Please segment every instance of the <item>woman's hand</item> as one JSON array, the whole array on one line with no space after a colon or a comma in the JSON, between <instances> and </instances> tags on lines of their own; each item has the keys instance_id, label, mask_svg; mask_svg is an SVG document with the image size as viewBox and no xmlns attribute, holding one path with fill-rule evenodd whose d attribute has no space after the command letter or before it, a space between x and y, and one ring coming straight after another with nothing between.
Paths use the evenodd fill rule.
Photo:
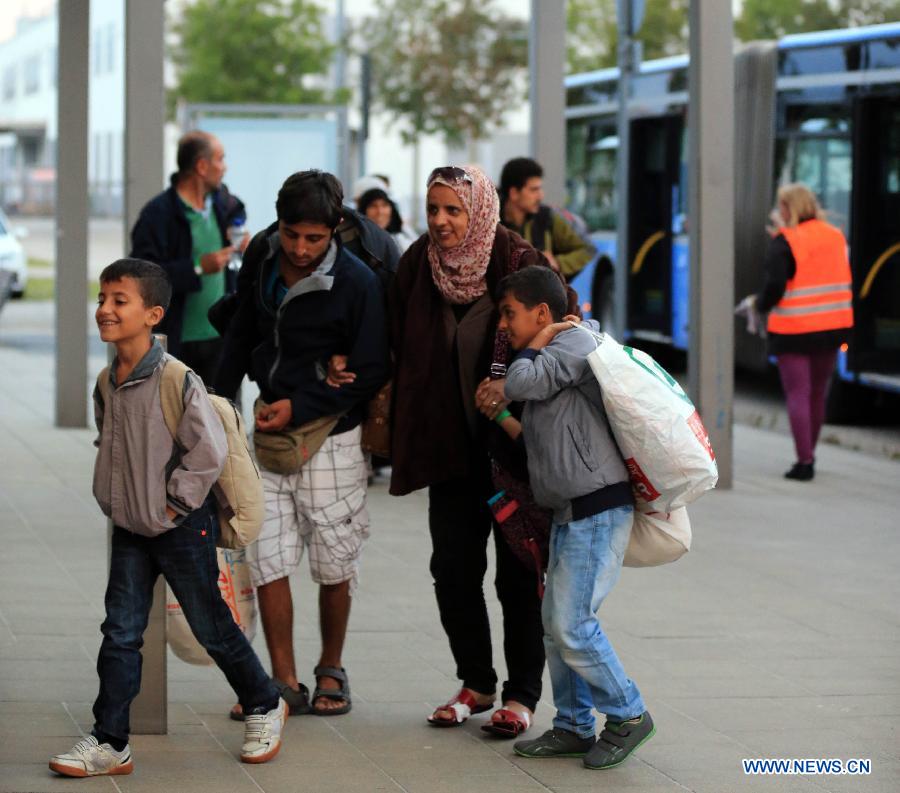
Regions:
<instances>
[{"instance_id":1,"label":"woman's hand","mask_svg":"<svg viewBox=\"0 0 900 793\"><path fill-rule=\"evenodd\" d=\"M292 415L292 407L290 399L282 399L265 406L262 411L258 414L256 421L256 428L263 432L277 432L281 430L290 422Z\"/></svg>"},{"instance_id":2,"label":"woman's hand","mask_svg":"<svg viewBox=\"0 0 900 793\"><path fill-rule=\"evenodd\" d=\"M479 385L476 391L475 398L476 405L480 412L492 421L506 408L509 403L504 396L505 378L493 380L485 378Z\"/></svg>"},{"instance_id":3,"label":"woman's hand","mask_svg":"<svg viewBox=\"0 0 900 793\"><path fill-rule=\"evenodd\" d=\"M329 359L328 372L326 379L326 383L333 388L338 388L343 385L353 383L356 378L355 373L346 371L348 356L344 355L334 355Z\"/></svg>"}]
</instances>

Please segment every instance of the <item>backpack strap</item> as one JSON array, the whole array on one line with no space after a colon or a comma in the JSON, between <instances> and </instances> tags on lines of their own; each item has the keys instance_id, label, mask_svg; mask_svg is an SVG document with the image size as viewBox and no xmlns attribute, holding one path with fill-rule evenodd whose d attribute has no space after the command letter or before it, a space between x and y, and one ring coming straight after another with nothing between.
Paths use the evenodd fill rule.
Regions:
<instances>
[{"instance_id":1,"label":"backpack strap","mask_svg":"<svg viewBox=\"0 0 900 793\"><path fill-rule=\"evenodd\" d=\"M175 358L168 357L160 377L160 401L165 423L173 439L177 438L177 430L184 413L184 390L187 373L191 371L184 363Z\"/></svg>"},{"instance_id":2,"label":"backpack strap","mask_svg":"<svg viewBox=\"0 0 900 793\"><path fill-rule=\"evenodd\" d=\"M109 367L107 366L102 369L97 378L96 386L99 393L105 410L107 402L108 404L109 388Z\"/></svg>"}]
</instances>

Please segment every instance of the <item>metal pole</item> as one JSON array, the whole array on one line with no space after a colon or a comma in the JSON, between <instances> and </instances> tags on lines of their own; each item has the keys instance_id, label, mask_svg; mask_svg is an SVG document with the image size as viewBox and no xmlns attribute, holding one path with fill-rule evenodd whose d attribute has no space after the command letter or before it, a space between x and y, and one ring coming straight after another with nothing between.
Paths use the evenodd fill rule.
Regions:
<instances>
[{"instance_id":1,"label":"metal pole","mask_svg":"<svg viewBox=\"0 0 900 793\"><path fill-rule=\"evenodd\" d=\"M614 297L612 311L613 335L621 341L624 337L627 324L628 281L629 275L628 227L629 213L629 149L630 127L628 109L632 71L635 67L632 33L632 2L619 2L617 10L617 25L618 31L617 54L619 72L618 89L616 184L617 238L614 272Z\"/></svg>"},{"instance_id":2,"label":"metal pole","mask_svg":"<svg viewBox=\"0 0 900 793\"><path fill-rule=\"evenodd\" d=\"M128 235L144 203L159 191L164 182L163 131L165 115L163 72L164 38L164 0L125 0L125 139L124 143L125 249L130 250ZM165 624L166 596L165 581L160 577L156 583L148 627L144 635L141 691L131 706L132 731L137 734L165 734L167 730L167 660Z\"/></svg>"},{"instance_id":3,"label":"metal pole","mask_svg":"<svg viewBox=\"0 0 900 793\"><path fill-rule=\"evenodd\" d=\"M565 138L564 93L565 25L566 15L565 0L531 0L531 16L529 42L530 155L542 165L544 172L543 185L547 203L564 204L566 199L565 178Z\"/></svg>"},{"instance_id":4,"label":"metal pole","mask_svg":"<svg viewBox=\"0 0 900 793\"><path fill-rule=\"evenodd\" d=\"M348 104L344 103L338 107L338 175L344 186L346 195L350 190L352 178L349 159L349 130L347 108ZM346 87L345 15L344 6L344 0L337 0L335 38L337 47L335 65L335 91L343 91Z\"/></svg>"},{"instance_id":5,"label":"metal pole","mask_svg":"<svg viewBox=\"0 0 900 793\"><path fill-rule=\"evenodd\" d=\"M364 176L367 171L367 142L369 134L371 99L371 56L366 53L361 56L361 121L359 139L359 159L358 176Z\"/></svg>"},{"instance_id":6,"label":"metal pole","mask_svg":"<svg viewBox=\"0 0 900 793\"><path fill-rule=\"evenodd\" d=\"M88 114L90 0L69 0L57 5L58 33L58 135L55 278L56 328L56 362L55 424L60 427L87 427L87 380L88 220Z\"/></svg>"},{"instance_id":7,"label":"metal pole","mask_svg":"<svg viewBox=\"0 0 900 793\"><path fill-rule=\"evenodd\" d=\"M691 0L690 13L689 121L690 149L690 212L689 219L691 274L690 345L688 362L690 394L709 432L719 467L719 488L731 488L733 476L732 434L734 372L734 324L732 311L734 296L734 76L732 4L714 0Z\"/></svg>"}]
</instances>

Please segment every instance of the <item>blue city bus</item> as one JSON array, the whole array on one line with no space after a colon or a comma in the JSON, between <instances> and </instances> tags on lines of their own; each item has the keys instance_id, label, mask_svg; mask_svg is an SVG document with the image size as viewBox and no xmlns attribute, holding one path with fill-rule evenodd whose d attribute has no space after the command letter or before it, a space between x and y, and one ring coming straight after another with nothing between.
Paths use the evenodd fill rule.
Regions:
<instances>
[{"instance_id":1,"label":"blue city bus","mask_svg":"<svg viewBox=\"0 0 900 793\"><path fill-rule=\"evenodd\" d=\"M831 222L841 228L849 239L856 324L850 344L841 350L829 405L830 419L846 418L865 401L867 389L900 391L900 22L881 25L787 36L776 42L757 42L740 47L735 56L735 301L761 287L769 218L778 184L804 181L817 194ZM687 156L688 57L676 56L643 63L633 79L633 94L629 102L630 145L627 255L620 262L616 251L617 68L566 77L567 171L568 208L586 220L599 254L572 282L585 309L599 315L610 302L612 273L622 273L627 279L627 336L632 340L687 351L689 340L689 282ZM764 341L739 328L735 332L737 365L755 371L769 366Z\"/></svg>"}]
</instances>

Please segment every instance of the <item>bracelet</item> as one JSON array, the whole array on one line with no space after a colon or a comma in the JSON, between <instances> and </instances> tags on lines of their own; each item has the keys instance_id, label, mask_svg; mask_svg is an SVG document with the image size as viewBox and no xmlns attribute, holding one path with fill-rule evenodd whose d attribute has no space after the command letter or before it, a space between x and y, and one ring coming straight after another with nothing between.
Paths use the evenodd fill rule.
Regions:
<instances>
[{"instance_id":1,"label":"bracelet","mask_svg":"<svg viewBox=\"0 0 900 793\"><path fill-rule=\"evenodd\" d=\"M505 409L494 419L496 423L501 424L505 419L513 417L512 416L511 412L507 409Z\"/></svg>"}]
</instances>

